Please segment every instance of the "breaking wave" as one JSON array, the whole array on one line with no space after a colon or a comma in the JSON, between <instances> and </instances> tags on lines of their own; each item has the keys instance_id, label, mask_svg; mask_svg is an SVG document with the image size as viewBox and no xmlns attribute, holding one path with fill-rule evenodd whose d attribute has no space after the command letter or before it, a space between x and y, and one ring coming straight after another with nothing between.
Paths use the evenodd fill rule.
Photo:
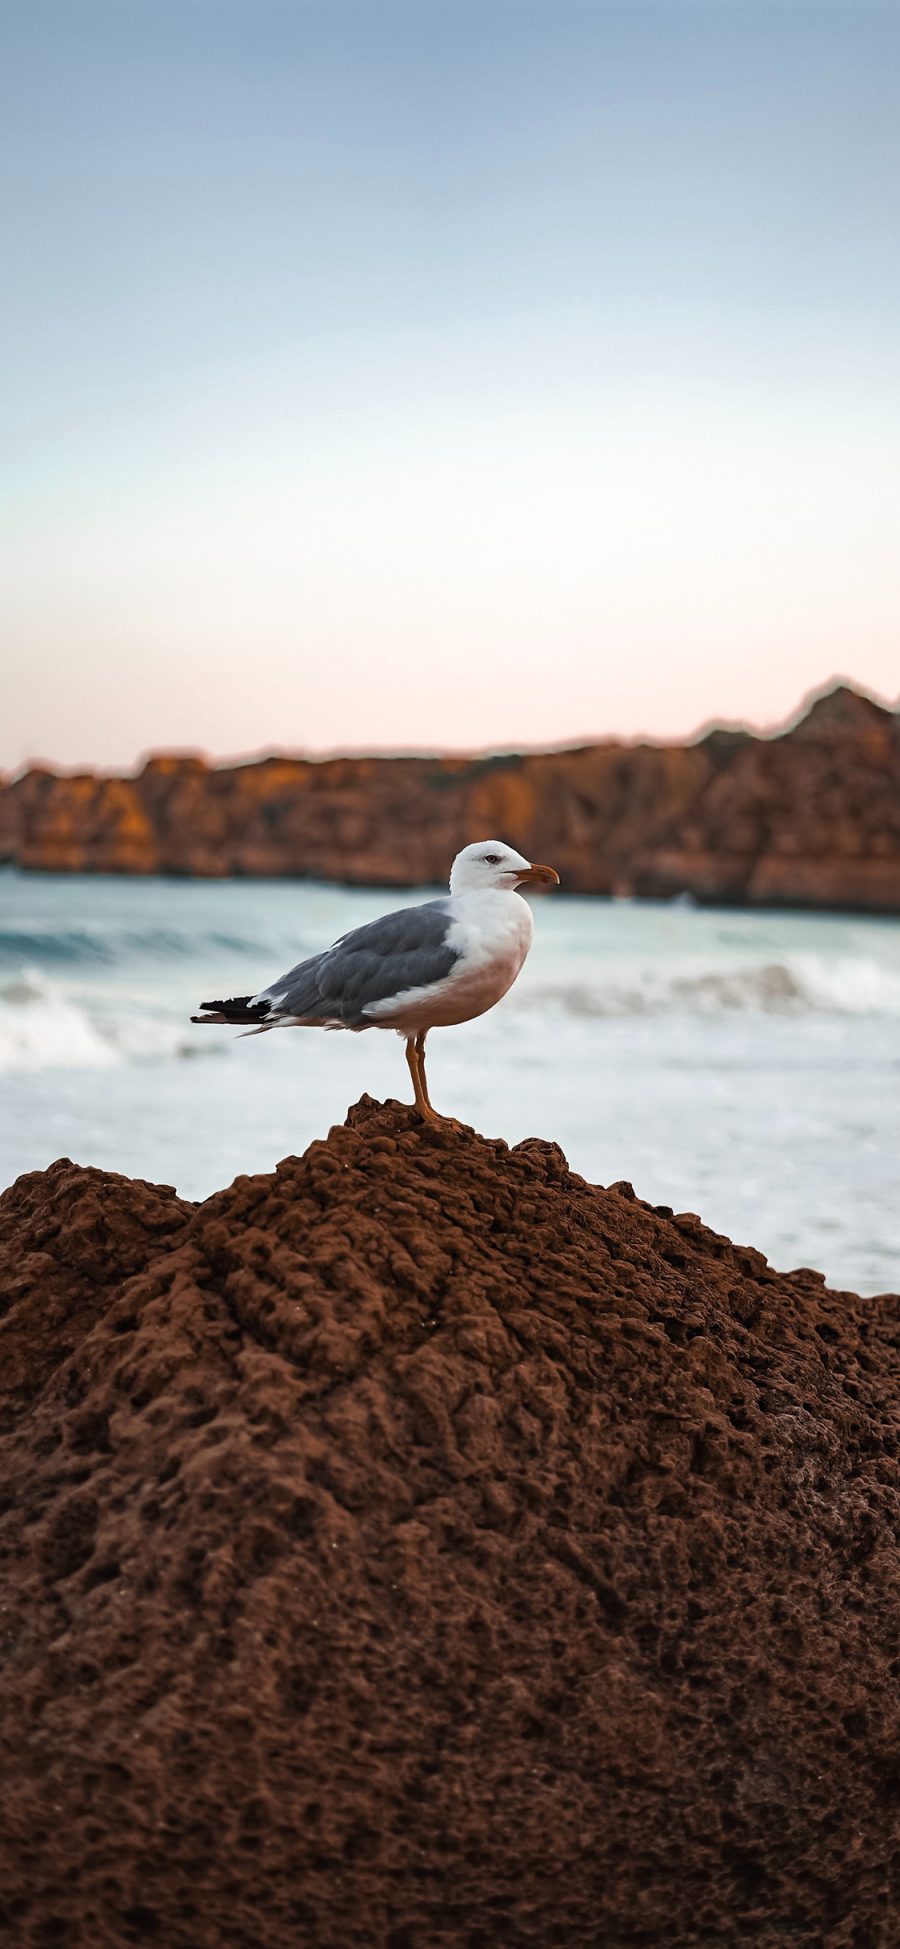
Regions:
<instances>
[{"instance_id":1,"label":"breaking wave","mask_svg":"<svg viewBox=\"0 0 900 1949\"><path fill-rule=\"evenodd\" d=\"M51 1069L108 1069L122 1062L146 1060L155 1057L218 1053L211 1040L200 1045L189 1039L182 1021L144 1012L138 1004L122 1004L115 1010L90 1005L82 998L66 994L62 988L33 974L0 985L0 1073L36 1072Z\"/></svg>"},{"instance_id":2,"label":"breaking wave","mask_svg":"<svg viewBox=\"0 0 900 1949\"><path fill-rule=\"evenodd\" d=\"M714 1016L741 1011L756 1011L774 1015L821 1013L844 1015L900 1015L900 972L857 956L827 961L818 957L798 955L790 960L757 965L669 973L647 968L612 974L605 980L541 986L541 1002L554 1001L571 1014L589 1017L617 1017L678 1012Z\"/></svg>"},{"instance_id":3,"label":"breaking wave","mask_svg":"<svg viewBox=\"0 0 900 1949\"><path fill-rule=\"evenodd\" d=\"M118 1060L117 1053L92 1020L88 1011L61 993L52 993L31 981L23 979L0 987L0 1069L9 1072L33 1071L56 1067L71 1068L109 1068Z\"/></svg>"}]
</instances>

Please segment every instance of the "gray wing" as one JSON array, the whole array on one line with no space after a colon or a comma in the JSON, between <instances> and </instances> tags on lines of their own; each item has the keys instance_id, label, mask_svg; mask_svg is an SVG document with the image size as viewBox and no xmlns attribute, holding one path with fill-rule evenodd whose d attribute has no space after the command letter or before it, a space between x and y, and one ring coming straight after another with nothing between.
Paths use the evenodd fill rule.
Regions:
<instances>
[{"instance_id":1,"label":"gray wing","mask_svg":"<svg viewBox=\"0 0 900 1949\"><path fill-rule=\"evenodd\" d=\"M404 991L442 981L455 967L460 954L447 943L453 917L446 910L446 898L393 912L347 934L326 951L299 964L257 998L271 1001L273 1018L292 1017L308 1023L323 1022L354 1029L374 1025L366 1012L372 1005Z\"/></svg>"}]
</instances>

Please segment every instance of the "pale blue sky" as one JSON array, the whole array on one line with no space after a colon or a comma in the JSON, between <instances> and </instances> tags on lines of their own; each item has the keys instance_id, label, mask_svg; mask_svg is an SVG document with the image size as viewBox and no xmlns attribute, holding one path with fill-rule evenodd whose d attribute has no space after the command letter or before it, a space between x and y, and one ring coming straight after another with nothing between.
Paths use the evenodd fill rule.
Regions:
<instances>
[{"instance_id":1,"label":"pale blue sky","mask_svg":"<svg viewBox=\"0 0 900 1949\"><path fill-rule=\"evenodd\" d=\"M0 1L0 165L3 200L2 406L5 686L0 761L129 762L146 746L199 744L222 754L266 746L509 744L623 733L681 734L712 714L774 720L835 669L897 694L900 251L900 6L885 4L594 1L340 0Z\"/></svg>"}]
</instances>

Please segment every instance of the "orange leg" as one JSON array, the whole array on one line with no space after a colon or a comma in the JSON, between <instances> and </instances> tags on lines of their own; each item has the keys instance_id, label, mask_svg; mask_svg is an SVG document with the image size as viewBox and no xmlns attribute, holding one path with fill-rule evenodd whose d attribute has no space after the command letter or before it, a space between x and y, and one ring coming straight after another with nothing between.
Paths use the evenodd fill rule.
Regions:
<instances>
[{"instance_id":1,"label":"orange leg","mask_svg":"<svg viewBox=\"0 0 900 1949\"><path fill-rule=\"evenodd\" d=\"M445 1128L459 1129L464 1128L457 1119L445 1116L434 1109L428 1089L425 1067L425 1042L427 1030L419 1033L415 1040L410 1039L407 1043L407 1056L416 1089L416 1105L425 1121L441 1123Z\"/></svg>"},{"instance_id":2,"label":"orange leg","mask_svg":"<svg viewBox=\"0 0 900 1949\"><path fill-rule=\"evenodd\" d=\"M419 1046L420 1041L424 1045L424 1035L418 1038L408 1037L405 1044L407 1062L413 1083L415 1098L415 1106L424 1121L433 1122L441 1120L431 1105L428 1097L424 1074L424 1064Z\"/></svg>"},{"instance_id":3,"label":"orange leg","mask_svg":"<svg viewBox=\"0 0 900 1949\"><path fill-rule=\"evenodd\" d=\"M433 1110L428 1087L425 1066L425 1043L427 1031L423 1031L416 1037L415 1046L422 1092L425 1103L434 1116L440 1115Z\"/></svg>"}]
</instances>

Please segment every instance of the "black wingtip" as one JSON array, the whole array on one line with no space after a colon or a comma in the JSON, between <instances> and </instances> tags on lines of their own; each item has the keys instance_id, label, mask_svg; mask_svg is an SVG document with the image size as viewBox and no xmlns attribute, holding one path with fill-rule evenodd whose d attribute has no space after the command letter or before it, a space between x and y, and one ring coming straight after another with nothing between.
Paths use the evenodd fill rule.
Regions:
<instances>
[{"instance_id":1,"label":"black wingtip","mask_svg":"<svg viewBox=\"0 0 900 1949\"><path fill-rule=\"evenodd\" d=\"M259 1024L270 1012L271 1005L266 999L254 1003L251 996L212 1000L201 1004L201 1013L190 1018L193 1023L206 1023L211 1022L241 1024Z\"/></svg>"}]
</instances>

